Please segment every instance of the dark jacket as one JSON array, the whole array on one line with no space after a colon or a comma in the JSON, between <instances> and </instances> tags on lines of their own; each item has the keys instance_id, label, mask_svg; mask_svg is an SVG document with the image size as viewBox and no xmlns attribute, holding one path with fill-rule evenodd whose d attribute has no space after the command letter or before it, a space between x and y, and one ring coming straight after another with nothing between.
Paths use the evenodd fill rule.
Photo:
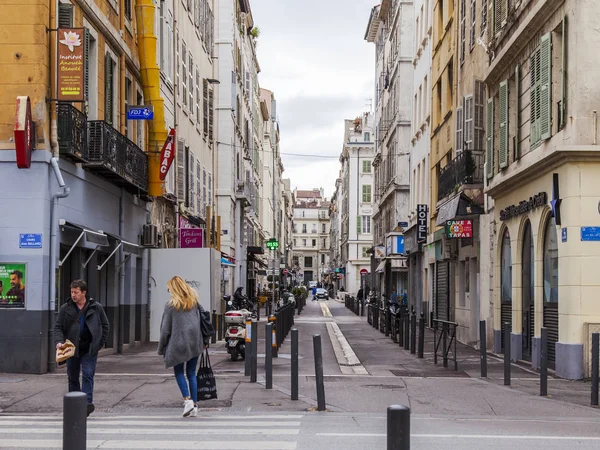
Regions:
<instances>
[{"instance_id":1,"label":"dark jacket","mask_svg":"<svg viewBox=\"0 0 600 450\"><path fill-rule=\"evenodd\" d=\"M85 307L85 323L89 330L92 336L92 341L89 347L89 354L94 357L107 342L110 327L106 314L101 304L88 296ZM64 343L67 338L76 346L76 351L75 355L79 357L79 342L80 326L77 317L80 311L70 297L59 309L58 317L54 326L54 343Z\"/></svg>"}]
</instances>

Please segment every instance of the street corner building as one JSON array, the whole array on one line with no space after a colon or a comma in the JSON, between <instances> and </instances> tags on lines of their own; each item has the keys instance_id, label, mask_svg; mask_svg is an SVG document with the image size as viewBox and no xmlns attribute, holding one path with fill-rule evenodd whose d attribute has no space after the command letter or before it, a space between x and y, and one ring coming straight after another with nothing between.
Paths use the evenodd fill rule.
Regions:
<instances>
[{"instance_id":1,"label":"street corner building","mask_svg":"<svg viewBox=\"0 0 600 450\"><path fill-rule=\"evenodd\" d=\"M600 159L597 112L600 95L597 79L600 56L589 49L595 48L600 40L594 28L600 19L600 4L593 1L551 1L497 2L487 40L490 60L485 79L487 87L486 123L486 192L493 202L492 262L493 268L494 347L497 352L503 351L506 326L510 328L512 360L529 359L535 369L539 366L542 327L547 328L549 366L554 368L559 377L574 379L590 376L591 333L600 331L600 279L597 274L600 258Z\"/></svg>"},{"instance_id":2,"label":"street corner building","mask_svg":"<svg viewBox=\"0 0 600 450\"><path fill-rule=\"evenodd\" d=\"M0 372L43 373L54 368L54 349L51 332L57 311L69 296L71 280L82 278L88 282L90 295L104 305L112 329L104 352L116 351L147 338L148 259L140 238L150 217L149 197L158 177L158 171L152 175L152 162L146 151L161 126L126 120L127 105L143 105L146 97L152 94L147 87L148 67L156 66L156 61L140 61L138 48L144 44L148 27L138 27L132 1L99 0L95 2L34 0L25 3L9 0L0 5L1 26L4 31L0 37L2 84L0 91L0 206L3 212L0 225ZM162 112L158 104L153 107L154 117L162 121ZM142 9L147 2L134 2Z\"/></svg>"}]
</instances>

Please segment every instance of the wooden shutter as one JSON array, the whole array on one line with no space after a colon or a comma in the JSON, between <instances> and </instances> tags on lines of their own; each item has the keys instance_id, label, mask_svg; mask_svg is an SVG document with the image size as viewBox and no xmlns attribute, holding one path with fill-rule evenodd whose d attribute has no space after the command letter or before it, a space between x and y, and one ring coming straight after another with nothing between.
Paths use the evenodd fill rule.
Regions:
<instances>
[{"instance_id":1,"label":"wooden shutter","mask_svg":"<svg viewBox=\"0 0 600 450\"><path fill-rule=\"evenodd\" d=\"M465 96L464 105L464 135L465 149L472 150L474 149L473 141L474 131L474 99L473 95Z\"/></svg>"},{"instance_id":2,"label":"wooden shutter","mask_svg":"<svg viewBox=\"0 0 600 450\"><path fill-rule=\"evenodd\" d=\"M105 56L105 98L104 96L105 104L104 116L106 122L111 125L113 124L113 61L109 53L106 53Z\"/></svg>"},{"instance_id":3,"label":"wooden shutter","mask_svg":"<svg viewBox=\"0 0 600 450\"><path fill-rule=\"evenodd\" d=\"M497 34L502 28L508 16L508 0L495 0L494 3L495 8L494 15L494 30Z\"/></svg>"},{"instance_id":4,"label":"wooden shutter","mask_svg":"<svg viewBox=\"0 0 600 450\"><path fill-rule=\"evenodd\" d=\"M567 25L567 16L564 16L562 20L561 31L562 31L561 48L561 96L559 110L558 126L558 130L560 130L564 127L566 123L565 119L566 111L566 104L565 106L566 98L565 90L566 88L566 55L565 51L566 47L567 31L566 27Z\"/></svg>"},{"instance_id":5,"label":"wooden shutter","mask_svg":"<svg viewBox=\"0 0 600 450\"><path fill-rule=\"evenodd\" d=\"M84 100L87 102L89 98L89 60L90 40L90 36L89 29L85 28L84 31Z\"/></svg>"},{"instance_id":6,"label":"wooden shutter","mask_svg":"<svg viewBox=\"0 0 600 450\"><path fill-rule=\"evenodd\" d=\"M516 107L516 125L515 129L516 131L514 151L514 160L520 159L520 135L521 117L520 113L521 109L521 94L520 71L520 66L521 65L517 64L515 70L515 85Z\"/></svg>"},{"instance_id":7,"label":"wooden shutter","mask_svg":"<svg viewBox=\"0 0 600 450\"><path fill-rule=\"evenodd\" d=\"M489 97L487 107L487 118L486 131L487 135L486 156L486 174L488 178L492 178L494 174L494 108L494 99Z\"/></svg>"},{"instance_id":8,"label":"wooden shutter","mask_svg":"<svg viewBox=\"0 0 600 450\"><path fill-rule=\"evenodd\" d=\"M357 234L361 234L362 222L362 218L361 216L357 216Z\"/></svg>"},{"instance_id":9,"label":"wooden shutter","mask_svg":"<svg viewBox=\"0 0 600 450\"><path fill-rule=\"evenodd\" d=\"M179 201L183 201L185 197L185 184L186 180L185 173L185 165L186 157L185 153L184 140L178 140L177 145L177 178L176 182L177 184L177 196Z\"/></svg>"},{"instance_id":10,"label":"wooden shutter","mask_svg":"<svg viewBox=\"0 0 600 450\"><path fill-rule=\"evenodd\" d=\"M539 97L540 89L539 91L540 69L539 65L540 61L540 51L538 48L530 58L530 145L533 146L538 143L540 138L539 125L540 110L539 103Z\"/></svg>"},{"instance_id":11,"label":"wooden shutter","mask_svg":"<svg viewBox=\"0 0 600 450\"><path fill-rule=\"evenodd\" d=\"M65 3L59 3L58 8L58 28L73 28L73 5ZM62 39L62 35L60 38Z\"/></svg>"},{"instance_id":12,"label":"wooden shutter","mask_svg":"<svg viewBox=\"0 0 600 450\"><path fill-rule=\"evenodd\" d=\"M485 84L480 81L475 81L474 98L474 143L472 149L482 152L485 147Z\"/></svg>"},{"instance_id":13,"label":"wooden shutter","mask_svg":"<svg viewBox=\"0 0 600 450\"><path fill-rule=\"evenodd\" d=\"M193 155L188 146L185 146L185 171L187 183L187 188L185 191L185 207L192 207L194 198L194 159Z\"/></svg>"},{"instance_id":14,"label":"wooden shutter","mask_svg":"<svg viewBox=\"0 0 600 450\"><path fill-rule=\"evenodd\" d=\"M540 108L540 137L542 140L549 139L551 135L551 110L552 106L551 101L551 63L552 57L551 32L541 37L540 52L540 100L539 104Z\"/></svg>"},{"instance_id":15,"label":"wooden shutter","mask_svg":"<svg viewBox=\"0 0 600 450\"><path fill-rule=\"evenodd\" d=\"M464 137L463 133L464 127L464 122L463 107L456 108L456 136L455 151L457 155L462 152L464 144Z\"/></svg>"},{"instance_id":16,"label":"wooden shutter","mask_svg":"<svg viewBox=\"0 0 600 450\"><path fill-rule=\"evenodd\" d=\"M203 78L203 129L204 135L209 135L209 114L208 110L209 98L208 89L209 89L207 80Z\"/></svg>"},{"instance_id":17,"label":"wooden shutter","mask_svg":"<svg viewBox=\"0 0 600 450\"><path fill-rule=\"evenodd\" d=\"M500 83L499 92L499 159L499 169L505 168L508 164L508 86L508 81L506 80Z\"/></svg>"},{"instance_id":18,"label":"wooden shutter","mask_svg":"<svg viewBox=\"0 0 600 450\"><path fill-rule=\"evenodd\" d=\"M209 141L212 141L213 139L214 111L214 92L211 88L209 91L209 103L208 107L209 111Z\"/></svg>"}]
</instances>

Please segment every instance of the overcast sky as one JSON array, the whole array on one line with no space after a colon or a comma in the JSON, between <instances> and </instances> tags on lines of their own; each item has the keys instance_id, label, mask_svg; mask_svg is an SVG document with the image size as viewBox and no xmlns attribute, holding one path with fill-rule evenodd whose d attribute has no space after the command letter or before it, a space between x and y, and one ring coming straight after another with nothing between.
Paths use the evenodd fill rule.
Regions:
<instances>
[{"instance_id":1,"label":"overcast sky","mask_svg":"<svg viewBox=\"0 0 600 450\"><path fill-rule=\"evenodd\" d=\"M260 66L259 82L262 87L273 91L277 102L277 115L280 121L281 149L285 169L284 178L290 178L292 186L301 189L324 187L327 198L332 195L340 166L338 158L342 149L344 130L344 119L353 119L369 109L374 90L374 45L366 42L364 36L371 8L379 2L375 0L250 0L255 25L260 29L257 52ZM284 153L299 153L307 156L291 156ZM318 158L310 155L331 156L336 158Z\"/></svg>"}]
</instances>

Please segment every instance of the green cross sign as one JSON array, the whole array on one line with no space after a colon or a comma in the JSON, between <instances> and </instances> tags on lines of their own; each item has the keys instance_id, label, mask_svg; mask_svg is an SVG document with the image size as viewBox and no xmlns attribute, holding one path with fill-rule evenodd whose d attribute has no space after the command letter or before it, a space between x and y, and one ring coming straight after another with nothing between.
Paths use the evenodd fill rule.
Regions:
<instances>
[{"instance_id":1,"label":"green cross sign","mask_svg":"<svg viewBox=\"0 0 600 450\"><path fill-rule=\"evenodd\" d=\"M267 248L273 250L277 249L279 246L279 242L274 238L272 238L268 240L266 244Z\"/></svg>"}]
</instances>

